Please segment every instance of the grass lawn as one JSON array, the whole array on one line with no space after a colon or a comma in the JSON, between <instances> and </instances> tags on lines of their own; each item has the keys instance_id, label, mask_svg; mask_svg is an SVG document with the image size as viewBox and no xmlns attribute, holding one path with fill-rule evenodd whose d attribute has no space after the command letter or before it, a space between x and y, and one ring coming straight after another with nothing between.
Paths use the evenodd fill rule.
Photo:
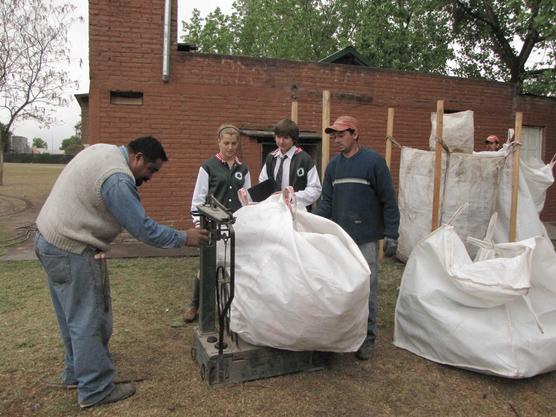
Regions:
<instances>
[{"instance_id":1,"label":"grass lawn","mask_svg":"<svg viewBox=\"0 0 556 417\"><path fill-rule=\"evenodd\" d=\"M393 262L382 263L379 318L380 337L374 359L366 362L357 361L352 354L335 354L328 369L319 372L295 374L225 387L209 388L200 378L199 371L191 359L192 327L172 328L169 324L179 316L184 302L190 295L190 282L183 277L191 277L198 266L198 258L156 258L158 259L109 260L114 308L114 332L111 347L120 377L145 379L137 384L138 392L132 399L88 411L79 411L75 392L46 387L44 380L57 374L62 368L62 349L43 271L36 261L4 262L0 264L0 383L0 416L67 416L79 413L100 416L380 416L556 416L556 406L553 401L556 384L555 373L524 380L510 380L487 376L436 364L394 347L391 343L396 296L403 266Z\"/></svg>"},{"instance_id":2,"label":"grass lawn","mask_svg":"<svg viewBox=\"0 0 556 417\"><path fill-rule=\"evenodd\" d=\"M63 350L43 271L37 261L0 261L0 416L18 417L23 416L59 417L79 415L133 417L181 416L240 417L312 416L319 417L350 416L555 416L556 372L524 380L512 380L482 375L430 362L392 345L395 305L403 268L402 264L386 260L381 266L378 321L379 335L374 359L366 362L357 361L352 354L334 354L326 371L296 374L212 389L202 381L197 367L190 357L193 327L174 328L169 325L180 317L182 309L191 292L191 278L198 267L198 258L149 258L130 260L109 260L114 312L114 331L111 347L119 374L124 379L137 379L137 394L129 400L83 411L77 405L76 392L48 387L44 381L55 377L63 368ZM62 166L58 165L4 164L6 185L0 190L0 240L14 236L17 226L32 223ZM10 216L9 209L25 208L27 202L32 202L32 208Z\"/></svg>"}]
</instances>

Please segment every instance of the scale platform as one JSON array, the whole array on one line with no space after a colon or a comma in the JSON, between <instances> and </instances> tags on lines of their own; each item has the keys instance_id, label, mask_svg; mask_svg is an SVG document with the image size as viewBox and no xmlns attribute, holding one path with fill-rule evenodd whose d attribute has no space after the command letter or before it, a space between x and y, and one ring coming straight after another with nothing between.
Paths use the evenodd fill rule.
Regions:
<instances>
[{"instance_id":1,"label":"scale platform","mask_svg":"<svg viewBox=\"0 0 556 417\"><path fill-rule=\"evenodd\" d=\"M252 345L235 336L233 342L227 334L224 338L224 348L221 355L219 355L218 332L201 334L199 328L195 328L193 345L191 351L192 358L199 366L201 379L205 381L210 385L229 384L244 382L259 379L292 373L318 371L325 368L324 355L320 352L299 352Z\"/></svg>"},{"instance_id":2,"label":"scale platform","mask_svg":"<svg viewBox=\"0 0 556 417\"><path fill-rule=\"evenodd\" d=\"M251 345L230 331L230 308L234 296L235 274L235 233L233 227L235 217L212 196L211 202L197 207L202 227L209 231L209 240L200 247L200 283L199 326L195 328L191 356L199 366L201 378L210 385L231 384L298 372L315 371L324 369L324 354L320 352L298 352ZM228 259L223 265L217 265L216 244L220 240L229 246Z\"/></svg>"}]
</instances>

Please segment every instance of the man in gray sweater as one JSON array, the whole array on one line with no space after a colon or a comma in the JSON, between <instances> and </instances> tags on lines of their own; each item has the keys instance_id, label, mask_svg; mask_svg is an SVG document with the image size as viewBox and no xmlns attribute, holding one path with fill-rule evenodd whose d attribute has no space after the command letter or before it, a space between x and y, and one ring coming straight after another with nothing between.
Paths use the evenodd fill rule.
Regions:
<instances>
[{"instance_id":1,"label":"man in gray sweater","mask_svg":"<svg viewBox=\"0 0 556 417\"><path fill-rule=\"evenodd\" d=\"M130 383L114 384L115 371L108 346L112 331L112 311L109 283L102 271L104 253L123 227L135 238L153 246L167 248L198 245L209 237L205 229L190 229L184 232L158 224L147 216L140 202L137 187L150 180L168 159L160 142L152 137L141 137L122 147L106 144L95 144L80 152L64 169L58 178L37 219L38 232L35 242L35 252L47 273L50 292L65 349L65 368L60 382L65 388L77 387L79 404L83 408L119 401L135 394L135 387Z\"/></svg>"}]
</instances>

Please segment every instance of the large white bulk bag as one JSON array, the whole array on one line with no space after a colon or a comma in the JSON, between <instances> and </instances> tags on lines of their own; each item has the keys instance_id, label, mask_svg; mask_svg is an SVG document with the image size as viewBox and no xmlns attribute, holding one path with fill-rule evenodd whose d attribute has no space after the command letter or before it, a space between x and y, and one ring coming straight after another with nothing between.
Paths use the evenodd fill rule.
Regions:
<instances>
[{"instance_id":1,"label":"large white bulk bag","mask_svg":"<svg viewBox=\"0 0 556 417\"><path fill-rule=\"evenodd\" d=\"M554 181L551 164L545 164L541 161L532 159L520 162L519 188L517 212L516 240L521 240L540 235L547 236L547 232L539 216L544 204L547 189ZM509 154L501 178L496 209L499 215L494 234L495 241L502 242L508 241L511 205L513 157Z\"/></svg>"},{"instance_id":2,"label":"large white bulk bag","mask_svg":"<svg viewBox=\"0 0 556 417\"><path fill-rule=\"evenodd\" d=\"M516 231L516 240L522 240L536 236L547 236L546 230L539 216L544 206L547 189L554 183L553 169L554 163L545 164L540 160L532 158L526 161L521 160L520 165L519 186ZM511 153L512 147L505 143L503 148L496 152L479 152L474 154L484 158L505 156L506 159L498 185L495 191L496 195L496 203L495 210L498 214L498 219L494 232L494 241L499 242L507 242L509 238L512 187L513 163L513 158Z\"/></svg>"},{"instance_id":3,"label":"large white bulk bag","mask_svg":"<svg viewBox=\"0 0 556 417\"><path fill-rule=\"evenodd\" d=\"M448 221L464 203L468 203L469 207L455 222L456 231L464 241L469 236L484 236L491 216L495 208L499 178L504 160L504 156L495 156L491 158L481 158L474 155L458 153L450 154L448 161L447 156L443 151L442 156L441 201L441 223ZM434 152L403 147L401 151L398 202L400 210L400 234L398 244L397 257L403 261L407 261L411 251L421 239L425 238L431 231L434 177ZM470 245L465 245L473 257L478 249Z\"/></svg>"},{"instance_id":4,"label":"large white bulk bag","mask_svg":"<svg viewBox=\"0 0 556 417\"><path fill-rule=\"evenodd\" d=\"M443 142L450 152L456 152L472 154L474 146L474 122L473 111L467 109L467 111L445 114L443 116ZM431 112L431 134L429 140L429 146L431 150L435 150L436 140L436 112Z\"/></svg>"},{"instance_id":5,"label":"large white bulk bag","mask_svg":"<svg viewBox=\"0 0 556 417\"><path fill-rule=\"evenodd\" d=\"M230 328L248 343L296 351L315 350L342 352L357 351L366 336L367 326L370 269L358 247L350 237L334 222L307 212L299 205L295 217L280 195L274 195L259 204L246 206L236 212L235 295L231 307Z\"/></svg>"},{"instance_id":6,"label":"large white bulk bag","mask_svg":"<svg viewBox=\"0 0 556 417\"><path fill-rule=\"evenodd\" d=\"M497 257L477 262L471 260L463 244L452 226L444 225L432 233L415 247L405 268L396 307L395 320L394 344L430 360L479 372L514 378L525 378L556 369L556 254L550 240L544 237L537 237L514 243L495 244L489 252Z\"/></svg>"},{"instance_id":7,"label":"large white bulk bag","mask_svg":"<svg viewBox=\"0 0 556 417\"><path fill-rule=\"evenodd\" d=\"M529 193L539 215L542 211L545 203L547 190L554 182L553 170L555 162L554 158L549 164L546 164L541 160L534 158L529 159L520 163L520 172L522 172L528 187Z\"/></svg>"}]
</instances>

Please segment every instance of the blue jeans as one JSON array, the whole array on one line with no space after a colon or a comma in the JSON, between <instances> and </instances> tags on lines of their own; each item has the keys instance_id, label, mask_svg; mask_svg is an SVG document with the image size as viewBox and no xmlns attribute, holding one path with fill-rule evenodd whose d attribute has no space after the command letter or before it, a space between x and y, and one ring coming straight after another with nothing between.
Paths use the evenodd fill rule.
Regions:
<instances>
[{"instance_id":1,"label":"blue jeans","mask_svg":"<svg viewBox=\"0 0 556 417\"><path fill-rule=\"evenodd\" d=\"M115 387L113 381L115 371L108 345L112 332L112 310L109 292L109 281L101 283L100 262L94 259L95 250L89 247L81 254L74 254L57 248L45 240L38 232L35 241L35 252L48 275L48 283L52 300L65 350L64 361L65 366L63 382L67 384L78 384L78 400L80 404L91 405L101 400L112 392ZM103 283L105 290L103 294Z\"/></svg>"},{"instance_id":2,"label":"blue jeans","mask_svg":"<svg viewBox=\"0 0 556 417\"><path fill-rule=\"evenodd\" d=\"M377 300L378 278L378 244L377 240L372 242L364 243L358 245L364 257L368 264L371 271L370 283L369 306L369 312L366 341L374 344L377 334L377 324L376 320L377 310Z\"/></svg>"}]
</instances>

